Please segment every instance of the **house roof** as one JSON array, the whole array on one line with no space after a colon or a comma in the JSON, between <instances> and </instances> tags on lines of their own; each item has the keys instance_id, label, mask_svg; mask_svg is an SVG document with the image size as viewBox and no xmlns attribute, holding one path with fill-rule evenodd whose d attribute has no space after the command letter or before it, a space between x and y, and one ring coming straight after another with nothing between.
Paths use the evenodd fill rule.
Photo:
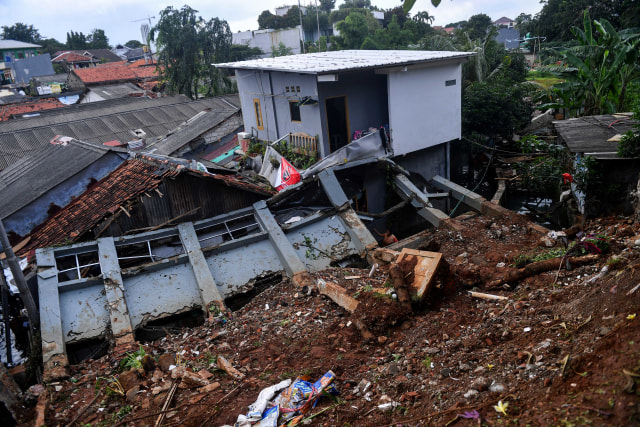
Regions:
<instances>
[{"instance_id":1,"label":"house roof","mask_svg":"<svg viewBox=\"0 0 640 427\"><path fill-rule=\"evenodd\" d=\"M4 40L0 39L0 50L12 49L31 48L37 48L41 47L40 45L14 40Z\"/></svg>"},{"instance_id":2,"label":"house roof","mask_svg":"<svg viewBox=\"0 0 640 427\"><path fill-rule=\"evenodd\" d=\"M78 54L74 52L69 51L67 52L58 53L52 60L52 62L68 62L72 63L79 62L91 62L92 60L91 58Z\"/></svg>"},{"instance_id":3,"label":"house roof","mask_svg":"<svg viewBox=\"0 0 640 427\"><path fill-rule=\"evenodd\" d=\"M144 67L133 67L126 65L112 65L112 66L85 68L77 69L72 71L86 84L92 84L132 80L158 78L155 65Z\"/></svg>"},{"instance_id":4,"label":"house roof","mask_svg":"<svg viewBox=\"0 0 640 427\"><path fill-rule=\"evenodd\" d=\"M220 98L218 104L210 110L201 112L180 125L164 138L153 145L155 154L170 155L177 151L185 145L203 135L213 128L224 122L235 114L240 114L240 109L229 103L225 102L224 98Z\"/></svg>"},{"instance_id":5,"label":"house roof","mask_svg":"<svg viewBox=\"0 0 640 427\"><path fill-rule=\"evenodd\" d=\"M152 138L165 135L206 108L219 108L221 101L217 98L209 98L193 101L184 96L150 99L145 97L137 98L127 98L77 105L61 108L54 112L43 112L41 116L0 122L0 170L5 168L30 152L41 148L57 135L63 135L82 140L99 143L116 140L126 142L142 138ZM232 104L237 105L237 95L223 97L233 100ZM141 129L145 134L133 132Z\"/></svg>"},{"instance_id":6,"label":"house roof","mask_svg":"<svg viewBox=\"0 0 640 427\"><path fill-rule=\"evenodd\" d=\"M0 172L0 218L5 218L38 198L55 186L73 176L115 149L77 140L71 140L66 145L49 143L38 150L17 160L12 164Z\"/></svg>"},{"instance_id":7,"label":"house roof","mask_svg":"<svg viewBox=\"0 0 640 427\"><path fill-rule=\"evenodd\" d=\"M269 196L273 194L263 188L234 176L214 175L188 169L180 162L146 156L138 156L126 161L115 170L90 188L54 216L31 233L31 238L26 246L20 250L20 254L24 254L35 248L50 246L70 239L74 241L97 225L106 217L112 214L120 207L137 198L144 193L157 188L164 179L176 176L185 172L198 175L205 179L217 180L229 186L263 195Z\"/></svg>"},{"instance_id":8,"label":"house roof","mask_svg":"<svg viewBox=\"0 0 640 427\"><path fill-rule=\"evenodd\" d=\"M495 21L494 22L495 25L507 24L508 23L514 22L515 21L511 19L503 16L504 17L502 17Z\"/></svg>"},{"instance_id":9,"label":"house roof","mask_svg":"<svg viewBox=\"0 0 640 427\"><path fill-rule=\"evenodd\" d=\"M139 87L133 84L134 83L126 83L112 85L94 86L89 88L89 92L95 93L103 99L111 99L120 98L128 96L132 94L143 94L145 91Z\"/></svg>"},{"instance_id":10,"label":"house roof","mask_svg":"<svg viewBox=\"0 0 640 427\"><path fill-rule=\"evenodd\" d=\"M15 81L21 83L28 84L32 78L43 75L50 75L54 73L50 55L47 53L28 58L25 58L15 62L13 65L15 76Z\"/></svg>"},{"instance_id":11,"label":"house roof","mask_svg":"<svg viewBox=\"0 0 640 427\"><path fill-rule=\"evenodd\" d=\"M572 153L580 153L585 155L589 155L597 159L611 159L620 158L617 154L617 148L618 144L617 140L608 141L618 135L622 135L632 129L633 125L637 123L629 112L624 114L589 116L553 122L558 135L562 138Z\"/></svg>"},{"instance_id":12,"label":"house roof","mask_svg":"<svg viewBox=\"0 0 640 427\"><path fill-rule=\"evenodd\" d=\"M264 70L310 74L319 74L368 69L410 65L451 60L463 61L468 57L475 55L475 53L470 52L429 51L395 50L345 50L285 56L272 58L265 58L236 62L223 63L214 65L221 68L227 68L253 70Z\"/></svg>"},{"instance_id":13,"label":"house roof","mask_svg":"<svg viewBox=\"0 0 640 427\"><path fill-rule=\"evenodd\" d=\"M120 61L122 59L120 57L108 49L87 49L83 50L68 50L55 52L53 56L55 57L61 54L66 53L70 53L87 58L87 60L91 60L96 62L104 59L108 62Z\"/></svg>"},{"instance_id":14,"label":"house roof","mask_svg":"<svg viewBox=\"0 0 640 427\"><path fill-rule=\"evenodd\" d=\"M11 116L31 113L44 110L64 107L65 105L56 98L44 98L31 101L4 105L0 105L0 121L10 120Z\"/></svg>"}]
</instances>

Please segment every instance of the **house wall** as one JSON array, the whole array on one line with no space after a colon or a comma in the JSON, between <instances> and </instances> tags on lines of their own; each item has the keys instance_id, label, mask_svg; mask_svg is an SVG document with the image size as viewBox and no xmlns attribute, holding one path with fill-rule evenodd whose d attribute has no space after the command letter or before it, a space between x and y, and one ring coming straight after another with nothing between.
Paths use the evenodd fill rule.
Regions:
<instances>
[{"instance_id":1,"label":"house wall","mask_svg":"<svg viewBox=\"0 0 640 427\"><path fill-rule=\"evenodd\" d=\"M271 72L271 82L268 74L270 73L250 70L237 70L236 74L245 131L257 135L259 139L274 141L288 133L304 132L312 136L318 135L322 140L322 131L320 111L319 105L305 105L300 108L301 118L301 123L292 122L289 107L289 100L297 100L307 95L314 99L318 99L315 76L290 73ZM256 115L254 109L254 99L259 99L264 126L261 130L257 128ZM286 86L300 88L300 92L286 93ZM272 87L275 96L270 96Z\"/></svg>"},{"instance_id":2,"label":"house wall","mask_svg":"<svg viewBox=\"0 0 640 427\"><path fill-rule=\"evenodd\" d=\"M389 122L391 130L392 145L395 155L402 155L453 140L461 138L461 64L454 64L434 67L410 70L406 72L399 71L390 73L388 77L389 109ZM445 82L455 79L455 85L446 86Z\"/></svg>"},{"instance_id":3,"label":"house wall","mask_svg":"<svg viewBox=\"0 0 640 427\"><path fill-rule=\"evenodd\" d=\"M302 31L300 26L278 30L269 29L238 32L232 34L232 43L246 45L250 47L259 47L264 53L261 57L270 57L274 47L278 47L281 42L287 47L290 48L293 54L301 54L300 40L302 39Z\"/></svg>"},{"instance_id":4,"label":"house wall","mask_svg":"<svg viewBox=\"0 0 640 427\"><path fill-rule=\"evenodd\" d=\"M325 100L332 97L347 96L348 119L350 138L356 130L365 130L371 127L379 127L389 123L389 116L387 90L387 77L383 75L376 75L372 69L367 71L346 73L340 74L337 82L326 82L318 83L319 102L323 133L319 133L322 149L322 156L329 155L329 147L328 130L326 120Z\"/></svg>"},{"instance_id":5,"label":"house wall","mask_svg":"<svg viewBox=\"0 0 640 427\"><path fill-rule=\"evenodd\" d=\"M38 225L44 222L48 217L48 211L51 204L61 207L65 207L76 197L83 193L93 180L99 181L118 167L125 160L126 154L122 157L115 153L109 153L98 160L74 176L56 186L32 202L3 220L7 232L13 232L21 236L25 236Z\"/></svg>"},{"instance_id":6,"label":"house wall","mask_svg":"<svg viewBox=\"0 0 640 427\"><path fill-rule=\"evenodd\" d=\"M395 156L393 160L409 171L418 173L428 180L437 175L449 178L449 169L448 165L449 151L448 144L443 143L414 152L409 155ZM454 147L451 151L454 153L456 152Z\"/></svg>"}]
</instances>

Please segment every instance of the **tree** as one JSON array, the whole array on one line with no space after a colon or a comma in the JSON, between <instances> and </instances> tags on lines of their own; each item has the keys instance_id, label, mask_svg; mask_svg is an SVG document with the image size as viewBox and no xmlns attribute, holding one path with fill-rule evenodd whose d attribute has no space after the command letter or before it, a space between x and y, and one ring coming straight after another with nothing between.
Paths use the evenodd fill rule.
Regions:
<instances>
[{"instance_id":1,"label":"tree","mask_svg":"<svg viewBox=\"0 0 640 427\"><path fill-rule=\"evenodd\" d=\"M158 69L163 79L167 80L168 87L171 92L185 94L194 100L200 92L208 96L224 93L231 89L230 82L211 64L228 60L231 52L231 32L226 21L215 18L205 21L197 15L197 11L186 5L179 10L169 6L160 12L158 24L151 29L150 39L155 41L159 52L158 57Z\"/></svg>"},{"instance_id":2,"label":"tree","mask_svg":"<svg viewBox=\"0 0 640 427\"><path fill-rule=\"evenodd\" d=\"M143 45L140 41L133 39L126 42L124 46L129 47L127 48L134 49L141 48Z\"/></svg>"},{"instance_id":3,"label":"tree","mask_svg":"<svg viewBox=\"0 0 640 427\"><path fill-rule=\"evenodd\" d=\"M492 25L492 20L488 15L484 14L478 14L470 17L465 26L463 26L463 30L467 32L469 38L474 39L484 39L487 33L487 29Z\"/></svg>"},{"instance_id":4,"label":"tree","mask_svg":"<svg viewBox=\"0 0 640 427\"><path fill-rule=\"evenodd\" d=\"M31 25L27 25L19 22L11 26L2 26L2 31L1 38L7 40L14 40L21 41L27 43L33 43L35 44L40 42L41 38L39 31Z\"/></svg>"},{"instance_id":5,"label":"tree","mask_svg":"<svg viewBox=\"0 0 640 427\"><path fill-rule=\"evenodd\" d=\"M293 51L292 52L292 48L288 47L282 42L280 42L277 46L273 46L271 47L272 51L271 53L271 57L276 57L292 55Z\"/></svg>"},{"instance_id":6,"label":"tree","mask_svg":"<svg viewBox=\"0 0 640 427\"><path fill-rule=\"evenodd\" d=\"M433 21L434 20L434 16L430 15L427 11L421 11L417 13L416 13L413 18L414 21L423 23L428 24L430 25Z\"/></svg>"},{"instance_id":7,"label":"tree","mask_svg":"<svg viewBox=\"0 0 640 427\"><path fill-rule=\"evenodd\" d=\"M39 49L41 53L48 53L52 55L56 52L60 51L65 49L65 45L54 38L44 39L39 41L39 43L43 48ZM53 67L55 68L56 63Z\"/></svg>"},{"instance_id":8,"label":"tree","mask_svg":"<svg viewBox=\"0 0 640 427\"><path fill-rule=\"evenodd\" d=\"M369 34L367 23L364 16L360 13L352 12L342 21L338 22L336 26L340 33L339 40L340 38L340 47L346 49L359 49Z\"/></svg>"},{"instance_id":9,"label":"tree","mask_svg":"<svg viewBox=\"0 0 640 427\"><path fill-rule=\"evenodd\" d=\"M257 58L264 54L263 50L258 47L249 47L248 45L240 44L232 44L230 54L229 61L235 62L247 60Z\"/></svg>"},{"instance_id":10,"label":"tree","mask_svg":"<svg viewBox=\"0 0 640 427\"><path fill-rule=\"evenodd\" d=\"M346 0L339 7L339 9L362 8L371 8L371 1L369 0Z\"/></svg>"},{"instance_id":11,"label":"tree","mask_svg":"<svg viewBox=\"0 0 640 427\"><path fill-rule=\"evenodd\" d=\"M87 49L88 47L87 37L81 32L76 33L73 30L67 33L67 40L66 45L67 49L72 50L80 50Z\"/></svg>"},{"instance_id":12,"label":"tree","mask_svg":"<svg viewBox=\"0 0 640 427\"><path fill-rule=\"evenodd\" d=\"M400 0L403 4L403 8L405 12L405 13L409 13L414 5L416 1L417 0ZM431 0L431 2L434 7L438 7L438 6L441 2L441 0Z\"/></svg>"},{"instance_id":13,"label":"tree","mask_svg":"<svg viewBox=\"0 0 640 427\"><path fill-rule=\"evenodd\" d=\"M108 39L103 29L93 29L91 33L87 37L87 44L90 49L109 49L111 48L108 42Z\"/></svg>"},{"instance_id":14,"label":"tree","mask_svg":"<svg viewBox=\"0 0 640 427\"><path fill-rule=\"evenodd\" d=\"M333 10L335 6L336 0L320 0L319 2L320 4L319 9L328 14Z\"/></svg>"}]
</instances>

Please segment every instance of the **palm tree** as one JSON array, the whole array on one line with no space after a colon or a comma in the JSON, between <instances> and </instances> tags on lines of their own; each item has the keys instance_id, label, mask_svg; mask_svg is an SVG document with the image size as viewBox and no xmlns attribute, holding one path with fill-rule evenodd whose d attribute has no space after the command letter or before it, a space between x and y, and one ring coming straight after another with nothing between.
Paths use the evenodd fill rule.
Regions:
<instances>
[{"instance_id":1,"label":"palm tree","mask_svg":"<svg viewBox=\"0 0 640 427\"><path fill-rule=\"evenodd\" d=\"M424 23L429 25L433 22L434 18L434 17L430 15L427 11L423 11L416 13L416 14L413 18L414 21Z\"/></svg>"}]
</instances>

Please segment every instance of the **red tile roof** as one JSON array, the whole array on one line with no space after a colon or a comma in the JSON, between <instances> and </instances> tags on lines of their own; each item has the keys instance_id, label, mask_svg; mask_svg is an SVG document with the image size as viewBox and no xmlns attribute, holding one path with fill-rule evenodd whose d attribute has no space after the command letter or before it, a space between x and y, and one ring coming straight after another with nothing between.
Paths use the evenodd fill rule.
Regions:
<instances>
[{"instance_id":1,"label":"red tile roof","mask_svg":"<svg viewBox=\"0 0 640 427\"><path fill-rule=\"evenodd\" d=\"M74 242L97 225L108 216L127 206L141 195L158 187L164 179L174 177L185 171L201 176L205 179L212 179L222 181L229 186L268 196L274 193L251 183L245 182L236 176L213 175L202 172L187 169L183 166L166 160L158 160L143 155L138 158L129 159L100 181L92 186L68 205L42 224L32 231L28 244L19 251L22 256L35 249L70 242Z\"/></svg>"},{"instance_id":2,"label":"red tile roof","mask_svg":"<svg viewBox=\"0 0 640 427\"><path fill-rule=\"evenodd\" d=\"M57 56L52 59L52 62L92 62L92 59L88 57L71 52L63 52Z\"/></svg>"},{"instance_id":3,"label":"red tile roof","mask_svg":"<svg viewBox=\"0 0 640 427\"><path fill-rule=\"evenodd\" d=\"M39 111L63 107L66 106L56 98L45 98L34 101L20 103L1 105L0 108L0 121L4 121L10 119L14 115L20 115Z\"/></svg>"},{"instance_id":4,"label":"red tile roof","mask_svg":"<svg viewBox=\"0 0 640 427\"><path fill-rule=\"evenodd\" d=\"M141 79L149 79L158 78L158 74L156 72L155 66L141 67L131 67L127 65L114 65L110 66L79 69L73 70L85 84L114 82L119 81L135 81Z\"/></svg>"}]
</instances>

